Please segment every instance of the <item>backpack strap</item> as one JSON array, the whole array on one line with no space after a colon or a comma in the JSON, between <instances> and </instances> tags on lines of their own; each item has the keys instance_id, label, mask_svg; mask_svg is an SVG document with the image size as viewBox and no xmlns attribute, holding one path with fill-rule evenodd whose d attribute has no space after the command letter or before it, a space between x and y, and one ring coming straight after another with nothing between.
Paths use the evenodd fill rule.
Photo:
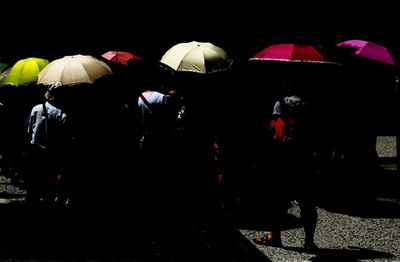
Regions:
<instances>
[{"instance_id":1,"label":"backpack strap","mask_svg":"<svg viewBox=\"0 0 400 262\"><path fill-rule=\"evenodd\" d=\"M281 117L286 115L288 111L287 105L285 101L284 97L280 97L278 100L280 104L281 110Z\"/></svg>"},{"instance_id":2,"label":"backpack strap","mask_svg":"<svg viewBox=\"0 0 400 262\"><path fill-rule=\"evenodd\" d=\"M139 96L145 104L148 109L149 109L150 113L152 112L150 103L148 101L144 96L143 93L140 93Z\"/></svg>"},{"instance_id":3,"label":"backpack strap","mask_svg":"<svg viewBox=\"0 0 400 262\"><path fill-rule=\"evenodd\" d=\"M46 119L48 119L48 115L47 110L45 103L45 102L42 104L43 108L43 114Z\"/></svg>"},{"instance_id":4,"label":"backpack strap","mask_svg":"<svg viewBox=\"0 0 400 262\"><path fill-rule=\"evenodd\" d=\"M45 126L46 138L48 135L48 118L49 120L48 115L47 109L45 103L45 102L42 104L43 108L43 114L45 118Z\"/></svg>"}]
</instances>

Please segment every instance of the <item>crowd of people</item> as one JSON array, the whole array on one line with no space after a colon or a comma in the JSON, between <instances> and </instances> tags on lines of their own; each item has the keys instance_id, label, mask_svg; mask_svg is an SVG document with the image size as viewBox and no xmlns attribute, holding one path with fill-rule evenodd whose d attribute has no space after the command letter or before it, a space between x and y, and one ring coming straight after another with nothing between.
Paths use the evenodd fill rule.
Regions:
<instances>
[{"instance_id":1,"label":"crowd of people","mask_svg":"<svg viewBox=\"0 0 400 262\"><path fill-rule=\"evenodd\" d=\"M254 240L259 244L281 245L280 235L282 218L291 200L296 199L300 204L305 233L305 249L316 249L313 239L317 223L316 203L314 177L331 171L333 162L338 160L345 163L364 162L365 172L378 174L379 165L374 142L376 136L376 113L384 104L373 100L374 87L359 88L357 92L348 92L336 87L342 84L340 77L332 81L313 81L302 71L294 76L283 75L277 82L266 84L262 81L250 79L255 73L237 68L210 76L194 74L171 75L162 68L143 66L137 75L138 67L129 66L93 83L69 86L57 81L48 86L32 86L21 88L1 87L1 120L4 124L1 133L1 172L9 176L17 175L26 180L27 192L26 204L31 207L94 207L135 205L160 210L184 210L188 202L193 209L219 206L230 207L260 198L271 203L269 211L274 218L271 233ZM373 112L365 117L354 117L355 112L363 113L369 110ZM295 126L288 119L289 115L299 119ZM348 132L357 132L349 143ZM242 88L234 87L239 82ZM131 75L140 76L132 80ZM349 94L343 99L343 93Z\"/></svg>"}]
</instances>

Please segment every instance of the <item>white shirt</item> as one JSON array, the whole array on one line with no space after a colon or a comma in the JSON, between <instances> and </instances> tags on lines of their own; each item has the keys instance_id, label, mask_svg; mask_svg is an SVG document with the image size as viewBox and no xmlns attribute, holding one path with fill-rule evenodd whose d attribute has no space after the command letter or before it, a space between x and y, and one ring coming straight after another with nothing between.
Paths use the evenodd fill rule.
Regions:
<instances>
[{"instance_id":1,"label":"white shirt","mask_svg":"<svg viewBox=\"0 0 400 262\"><path fill-rule=\"evenodd\" d=\"M142 132L140 142L141 147L143 147L143 145L145 138L146 134L150 131L149 128L149 124L151 117L151 113L152 109L154 111L154 107L160 106L166 104L167 100L165 95L159 92L155 91L147 91L142 93L145 98L153 109L149 108L148 107L143 101L141 97L138 98L138 104L140 120L141 128Z\"/></svg>"},{"instance_id":2,"label":"white shirt","mask_svg":"<svg viewBox=\"0 0 400 262\"><path fill-rule=\"evenodd\" d=\"M39 144L39 141L43 141L48 139L48 133L42 133L39 127L41 122L45 120L45 117L43 109L43 104L38 104L32 108L29 120L28 127L28 131L31 135L31 144ZM45 102L47 112L47 116L49 120L53 121L61 125L65 123L67 118L67 114L60 109L47 102Z\"/></svg>"}]
</instances>

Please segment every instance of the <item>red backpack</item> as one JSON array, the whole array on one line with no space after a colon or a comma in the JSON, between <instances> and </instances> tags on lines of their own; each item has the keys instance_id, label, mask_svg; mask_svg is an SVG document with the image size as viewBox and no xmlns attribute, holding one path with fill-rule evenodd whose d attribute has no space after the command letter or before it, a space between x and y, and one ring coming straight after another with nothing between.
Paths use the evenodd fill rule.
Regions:
<instances>
[{"instance_id":1,"label":"red backpack","mask_svg":"<svg viewBox=\"0 0 400 262\"><path fill-rule=\"evenodd\" d=\"M281 115L274 117L270 122L269 128L272 132L272 140L280 144L286 144L294 142L298 140L301 135L300 132L301 131L300 124L299 115L292 113L288 110L288 106L283 98L279 99L281 107L281 111L282 111ZM295 113L301 113L300 111Z\"/></svg>"}]
</instances>

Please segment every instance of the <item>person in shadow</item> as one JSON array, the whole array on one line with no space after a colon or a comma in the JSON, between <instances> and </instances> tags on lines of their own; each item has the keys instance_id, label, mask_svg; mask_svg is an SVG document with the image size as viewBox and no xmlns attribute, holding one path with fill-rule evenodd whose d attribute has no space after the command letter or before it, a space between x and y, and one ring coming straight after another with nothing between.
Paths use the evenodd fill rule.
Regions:
<instances>
[{"instance_id":1,"label":"person in shadow","mask_svg":"<svg viewBox=\"0 0 400 262\"><path fill-rule=\"evenodd\" d=\"M288 94L284 97L276 102L273 109L273 116L271 122L271 127L273 143L273 164L270 181L270 186L266 189L271 197L270 201L272 201L270 210L272 220L271 231L265 236L257 236L254 241L258 244L280 246L282 246L281 234L282 226L286 213L292 200L296 200L300 207L305 234L304 248L307 250L314 250L318 248L314 242L314 235L317 223L317 213L312 180L313 178L314 141L315 135L314 120L312 116L312 107L309 98L306 94L306 88L304 81L296 79L287 83L288 85Z\"/></svg>"},{"instance_id":2,"label":"person in shadow","mask_svg":"<svg viewBox=\"0 0 400 262\"><path fill-rule=\"evenodd\" d=\"M65 171L67 170L69 148L71 144L72 140L69 124L69 119L65 109L66 99L66 89L60 81L51 84L45 94L46 101L36 105L32 108L28 122L28 132L30 139L30 145L28 165L26 204L33 206L41 205L47 207L51 207L58 203L64 205L68 204L66 188L63 188L65 179L68 176Z\"/></svg>"}]
</instances>

